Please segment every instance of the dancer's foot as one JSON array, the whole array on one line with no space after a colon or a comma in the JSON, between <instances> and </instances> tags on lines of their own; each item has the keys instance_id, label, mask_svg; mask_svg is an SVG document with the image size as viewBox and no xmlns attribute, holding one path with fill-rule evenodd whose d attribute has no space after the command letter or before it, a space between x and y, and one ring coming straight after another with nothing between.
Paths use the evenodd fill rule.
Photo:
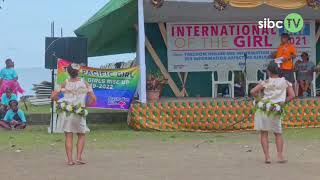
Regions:
<instances>
[{"instance_id":1,"label":"dancer's foot","mask_svg":"<svg viewBox=\"0 0 320 180\"><path fill-rule=\"evenodd\" d=\"M284 155L278 155L278 161L277 162L281 164L284 164L288 162L283 156Z\"/></svg>"},{"instance_id":2,"label":"dancer's foot","mask_svg":"<svg viewBox=\"0 0 320 180\"><path fill-rule=\"evenodd\" d=\"M266 157L265 160L265 164L271 164L271 160L270 157Z\"/></svg>"},{"instance_id":3,"label":"dancer's foot","mask_svg":"<svg viewBox=\"0 0 320 180\"><path fill-rule=\"evenodd\" d=\"M82 160L76 160L77 165L85 165L87 163Z\"/></svg>"},{"instance_id":4,"label":"dancer's foot","mask_svg":"<svg viewBox=\"0 0 320 180\"><path fill-rule=\"evenodd\" d=\"M277 163L282 164L284 164L288 162L288 160L282 159L283 160L278 160Z\"/></svg>"},{"instance_id":5,"label":"dancer's foot","mask_svg":"<svg viewBox=\"0 0 320 180\"><path fill-rule=\"evenodd\" d=\"M76 165L75 164L75 162L71 161L66 164L70 166Z\"/></svg>"},{"instance_id":6,"label":"dancer's foot","mask_svg":"<svg viewBox=\"0 0 320 180\"><path fill-rule=\"evenodd\" d=\"M270 160L266 160L265 163L266 164L271 164L271 161Z\"/></svg>"}]
</instances>

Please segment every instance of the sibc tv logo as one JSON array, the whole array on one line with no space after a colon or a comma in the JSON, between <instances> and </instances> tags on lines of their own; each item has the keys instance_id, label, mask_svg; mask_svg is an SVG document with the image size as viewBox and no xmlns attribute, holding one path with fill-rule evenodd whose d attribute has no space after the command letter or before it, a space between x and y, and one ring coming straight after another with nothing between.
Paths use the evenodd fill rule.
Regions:
<instances>
[{"instance_id":1,"label":"sibc tv logo","mask_svg":"<svg viewBox=\"0 0 320 180\"><path fill-rule=\"evenodd\" d=\"M263 20L259 21L258 22L258 27L261 28L269 28L271 29L276 27L277 28L281 29L284 27L287 31L292 33L296 33L302 30L304 25L304 21L301 15L297 13L291 13L289 14L288 14L284 20L285 21L274 21L269 19L271 18L264 18Z\"/></svg>"}]
</instances>

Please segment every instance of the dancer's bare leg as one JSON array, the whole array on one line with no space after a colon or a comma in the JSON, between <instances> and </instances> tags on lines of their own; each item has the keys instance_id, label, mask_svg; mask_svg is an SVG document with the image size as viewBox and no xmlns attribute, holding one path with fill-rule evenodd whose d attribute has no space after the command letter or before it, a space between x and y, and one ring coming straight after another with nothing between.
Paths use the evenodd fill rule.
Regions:
<instances>
[{"instance_id":1,"label":"dancer's bare leg","mask_svg":"<svg viewBox=\"0 0 320 180\"><path fill-rule=\"evenodd\" d=\"M73 165L75 164L72 157L73 145L73 133L66 132L65 135L65 145L66 153L68 161L68 165Z\"/></svg>"},{"instance_id":2,"label":"dancer's bare leg","mask_svg":"<svg viewBox=\"0 0 320 180\"><path fill-rule=\"evenodd\" d=\"M273 133L275 134L275 138L276 144L277 154L278 162L285 162L286 160L284 159L283 152L283 148L284 144L283 140L282 135L281 133Z\"/></svg>"},{"instance_id":3,"label":"dancer's bare leg","mask_svg":"<svg viewBox=\"0 0 320 180\"><path fill-rule=\"evenodd\" d=\"M270 163L271 161L269 152L269 148L268 135L268 131L261 131L261 143L265 157L265 161L266 163Z\"/></svg>"},{"instance_id":4,"label":"dancer's bare leg","mask_svg":"<svg viewBox=\"0 0 320 180\"><path fill-rule=\"evenodd\" d=\"M81 133L76 134L78 135L77 148L77 160L76 160L78 164L85 164L85 163L82 159L82 155L85 143L85 134Z\"/></svg>"}]
</instances>

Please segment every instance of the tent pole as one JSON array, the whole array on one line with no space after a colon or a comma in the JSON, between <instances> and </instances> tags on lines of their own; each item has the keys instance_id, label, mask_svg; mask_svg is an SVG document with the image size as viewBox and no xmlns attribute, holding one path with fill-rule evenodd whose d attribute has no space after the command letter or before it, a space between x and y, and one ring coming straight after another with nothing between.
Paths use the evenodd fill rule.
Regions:
<instances>
[{"instance_id":1,"label":"tent pole","mask_svg":"<svg viewBox=\"0 0 320 180\"><path fill-rule=\"evenodd\" d=\"M145 54L145 38L144 13L143 0L138 0L138 43L137 52L140 69L140 79L139 98L140 102L145 103L147 102L146 93L146 73Z\"/></svg>"}]
</instances>

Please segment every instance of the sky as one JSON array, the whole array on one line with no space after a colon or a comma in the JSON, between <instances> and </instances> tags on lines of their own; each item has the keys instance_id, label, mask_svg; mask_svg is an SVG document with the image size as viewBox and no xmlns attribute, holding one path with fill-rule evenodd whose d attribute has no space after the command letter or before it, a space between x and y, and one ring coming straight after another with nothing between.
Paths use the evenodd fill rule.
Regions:
<instances>
[{"instance_id":1,"label":"sky","mask_svg":"<svg viewBox=\"0 0 320 180\"><path fill-rule=\"evenodd\" d=\"M106 4L110 0L5 0L4 4L1 2L2 9L0 10L0 69L5 65L1 63L7 58L11 58L14 60L16 68L44 67L45 36L51 36L51 29L50 25L53 20L55 23L55 35L60 37L60 29L63 28L63 36L66 37L75 36L73 31L81 25L92 16L96 12ZM89 65L97 67L108 62L123 61L131 60L136 56L133 54L123 54L125 55L108 56L92 58L89 58Z\"/></svg>"}]
</instances>

